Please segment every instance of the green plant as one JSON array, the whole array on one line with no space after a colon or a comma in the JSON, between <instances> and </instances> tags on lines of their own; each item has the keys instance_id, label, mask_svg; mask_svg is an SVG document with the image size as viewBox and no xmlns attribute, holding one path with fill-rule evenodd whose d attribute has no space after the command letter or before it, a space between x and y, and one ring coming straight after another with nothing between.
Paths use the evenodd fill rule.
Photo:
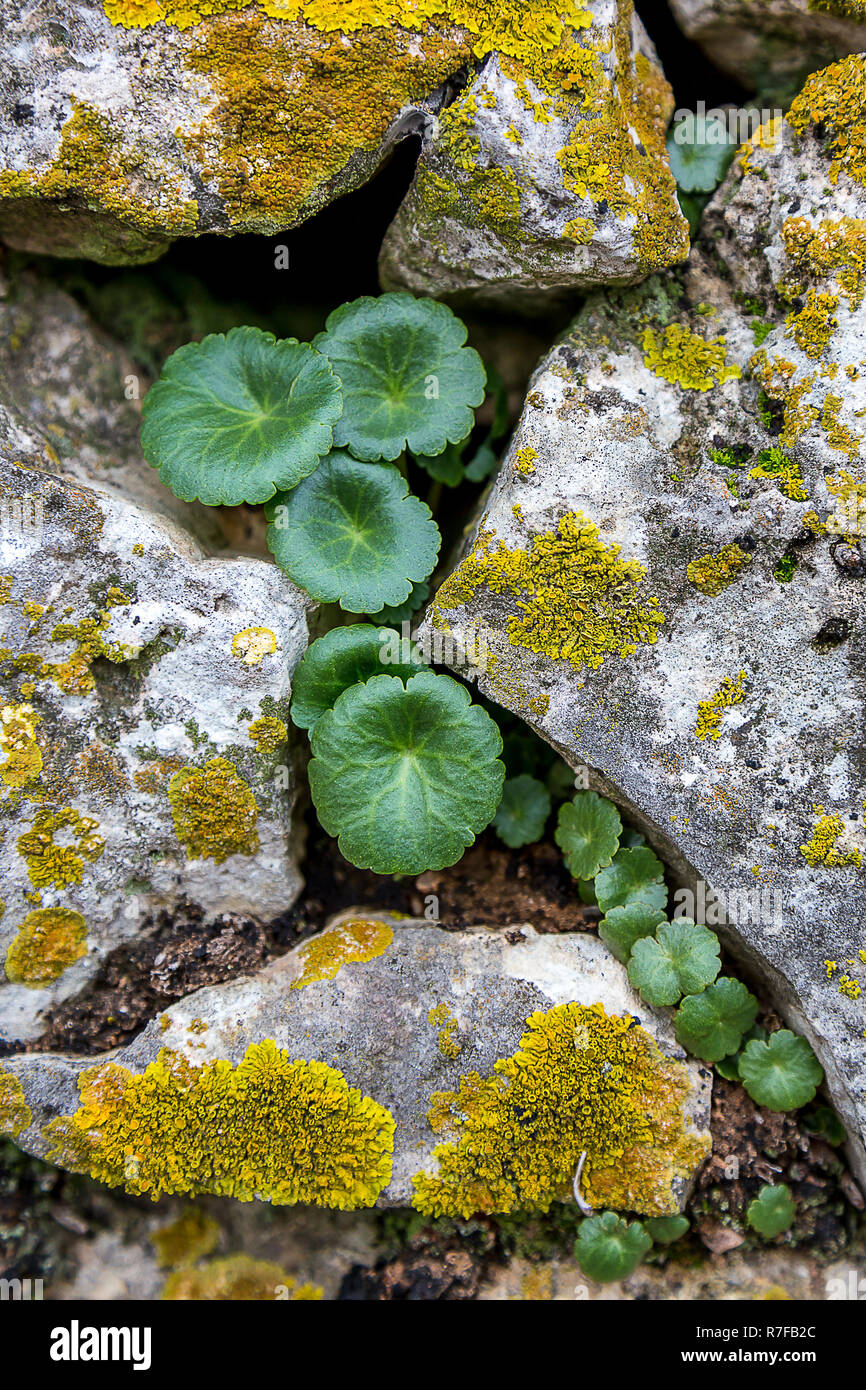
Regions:
<instances>
[{"instance_id":1,"label":"green plant","mask_svg":"<svg viewBox=\"0 0 866 1390\"><path fill-rule=\"evenodd\" d=\"M664 911L660 908L651 906L644 902L637 901L624 906L613 907L607 913L599 925L599 935L613 955L624 964L628 963L636 942L643 938L652 936L664 918Z\"/></svg>"},{"instance_id":2,"label":"green plant","mask_svg":"<svg viewBox=\"0 0 866 1390\"><path fill-rule=\"evenodd\" d=\"M509 848L515 848L538 841L542 836L551 808L551 795L543 783L526 773L505 781L501 800L493 821L498 836Z\"/></svg>"},{"instance_id":3,"label":"green plant","mask_svg":"<svg viewBox=\"0 0 866 1390\"><path fill-rule=\"evenodd\" d=\"M644 845L633 848L619 848L608 866L600 870L595 879L595 890L599 906L606 915L612 908L640 903L649 908L665 909L667 901L667 890L664 883L662 864L655 854Z\"/></svg>"},{"instance_id":4,"label":"green plant","mask_svg":"<svg viewBox=\"0 0 866 1390\"><path fill-rule=\"evenodd\" d=\"M575 1257L583 1273L589 1278L601 1283L618 1281L627 1277L637 1268L651 1247L652 1240L639 1221L629 1222L608 1211L600 1215L587 1218L581 1226L575 1246Z\"/></svg>"},{"instance_id":5,"label":"green plant","mask_svg":"<svg viewBox=\"0 0 866 1390\"><path fill-rule=\"evenodd\" d=\"M383 662L382 653L393 630L366 624L354 624L333 629L311 644L295 672L291 710L291 717L296 726L312 733L320 717L332 708L344 690L375 675L388 674L405 679L427 669L413 646L409 645L400 664Z\"/></svg>"},{"instance_id":6,"label":"green plant","mask_svg":"<svg viewBox=\"0 0 866 1390\"><path fill-rule=\"evenodd\" d=\"M823 1071L808 1041L784 1029L771 1034L765 1043L756 1039L746 1045L739 1062L739 1075L750 1097L758 1104L776 1111L787 1111L799 1108L812 1100L823 1079Z\"/></svg>"},{"instance_id":7,"label":"green plant","mask_svg":"<svg viewBox=\"0 0 866 1390\"><path fill-rule=\"evenodd\" d=\"M690 114L672 126L667 138L667 148L672 172L679 189L688 194L711 192L721 182L734 155L737 143L729 138L726 121L720 116Z\"/></svg>"},{"instance_id":8,"label":"green plant","mask_svg":"<svg viewBox=\"0 0 866 1390\"><path fill-rule=\"evenodd\" d=\"M785 1184L766 1184L760 1190L759 1194L748 1206L746 1215L749 1225L765 1239L773 1239L790 1228L796 1215L796 1208L789 1189Z\"/></svg>"},{"instance_id":9,"label":"green plant","mask_svg":"<svg viewBox=\"0 0 866 1390\"><path fill-rule=\"evenodd\" d=\"M739 1047L735 1052L714 1062L714 1066L717 1073L729 1081L740 1082L739 1067L740 1058L744 1046L755 1037L765 1041L767 1034L766 1030L759 1025L755 1024L744 1034Z\"/></svg>"},{"instance_id":10,"label":"green plant","mask_svg":"<svg viewBox=\"0 0 866 1390\"><path fill-rule=\"evenodd\" d=\"M687 996L680 1005L674 1019L674 1028L677 1039L686 1050L707 1062L714 1062L737 1050L743 1035L754 1023L758 1008L757 1001L740 981L724 976L699 994Z\"/></svg>"},{"instance_id":11,"label":"green plant","mask_svg":"<svg viewBox=\"0 0 866 1390\"><path fill-rule=\"evenodd\" d=\"M650 1218L644 1222L644 1227L654 1243L664 1245L672 1244L681 1238L689 1229L690 1224L687 1217L679 1215Z\"/></svg>"},{"instance_id":12,"label":"green plant","mask_svg":"<svg viewBox=\"0 0 866 1390\"><path fill-rule=\"evenodd\" d=\"M559 810L555 839L564 854L567 866L574 877L582 879L594 878L602 867L609 865L618 847L622 824L619 814L613 803L599 796L595 791L577 791L572 801L564 803Z\"/></svg>"},{"instance_id":13,"label":"green plant","mask_svg":"<svg viewBox=\"0 0 866 1390\"><path fill-rule=\"evenodd\" d=\"M706 927L685 919L659 924L654 937L644 936L635 941L628 965L629 980L646 1002L654 1006L676 1004L683 995L697 995L715 980L720 968L718 937Z\"/></svg>"},{"instance_id":14,"label":"green plant","mask_svg":"<svg viewBox=\"0 0 866 1390\"><path fill-rule=\"evenodd\" d=\"M330 710L318 718L311 738L310 787L317 813L325 831L338 838L341 853L355 865L381 873L414 873L451 866L495 814L501 798L505 769L498 756L503 747L498 728L482 708L472 705L468 692L453 679L428 671L403 679L382 674L343 690Z\"/></svg>"}]
</instances>

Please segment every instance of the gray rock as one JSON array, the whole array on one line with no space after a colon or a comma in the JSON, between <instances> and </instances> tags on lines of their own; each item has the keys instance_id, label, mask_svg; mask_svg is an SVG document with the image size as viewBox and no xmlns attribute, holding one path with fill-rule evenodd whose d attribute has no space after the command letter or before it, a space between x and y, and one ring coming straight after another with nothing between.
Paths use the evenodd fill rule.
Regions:
<instances>
[{"instance_id":1,"label":"gray rock","mask_svg":"<svg viewBox=\"0 0 866 1390\"><path fill-rule=\"evenodd\" d=\"M410 919L359 919L346 913L323 932L256 973L185 997L112 1058L103 1076L109 1085L119 1066L137 1075L165 1048L195 1067L225 1059L237 1066L251 1045L270 1039L289 1055L340 1070L349 1086L388 1111L395 1124L392 1178L382 1177L360 1205L369 1205L385 1183L378 1205L410 1205L415 1173L436 1171L435 1145L448 1139L449 1129L434 1134L426 1116L434 1093L459 1087L460 1076L491 1077L496 1062L517 1052L529 1016L541 1010L552 1028L551 1008L572 1003L601 1006L612 1016L632 1015L648 1033L627 1034L649 1050L646 1072L641 1061L611 1089L602 1076L618 1062L606 1048L594 1077L593 1121L575 1134L569 1060L600 1037L598 1015L582 1011L562 1024L567 1047L559 1054L551 1031L551 1053L563 1066L545 1073L546 1095L553 1091L557 1133L549 1154L567 1157L568 1178L540 1183L536 1196L571 1199L572 1166L584 1146L590 1151L582 1177L584 1194L641 1211L676 1210L684 1199L693 1170L708 1151L709 1072L685 1056L674 1040L669 1018L647 1008L630 988L625 971L594 935L538 935L530 925L502 932L481 927L455 933ZM7 1128L19 1129L16 1142L34 1155L49 1155L63 1166L80 1166L81 1151L43 1132L47 1121L75 1113L79 1100L76 1083L95 1060L31 1054L4 1059L0 1079ZM234 1149L242 1123L252 1176L231 1172L231 1193L280 1198L255 1165L279 1129L296 1123L297 1105L278 1090L269 1096L252 1093L253 1116L224 1121L222 1148ZM325 1173L319 1146L328 1132L315 1111L301 1111L300 1169L273 1153L277 1179L295 1182ZM649 1115L653 1137L644 1135L637 1149L628 1144L612 1167L592 1160L604 1138L590 1126L604 1113L604 1137L622 1124L626 1106L633 1126ZM216 1137L208 1120L191 1168L180 1163L178 1186L223 1191L213 1174ZM348 1130L345 1140L350 1176L329 1187L320 1205L350 1205L348 1184L366 1179L370 1150ZM133 1138L133 1149L114 1156L113 1176L133 1191L148 1190L149 1159ZM10 1124L11 1076L21 1086L32 1115L26 1129ZM515 1158L546 1174L545 1140L528 1136ZM146 1124L155 1154L164 1140L159 1105ZM664 1141L655 1127L662 1112L674 1122ZM258 1061L264 1075L276 1075L277 1062ZM273 1104L285 1121L261 1120ZM196 1123L189 1107L185 1122L197 1134Z\"/></svg>"},{"instance_id":2,"label":"gray rock","mask_svg":"<svg viewBox=\"0 0 866 1390\"><path fill-rule=\"evenodd\" d=\"M687 36L698 42L713 62L748 89L780 94L796 90L806 75L847 54L866 48L866 24L854 18L847 0L768 0L682 0L671 0L671 9Z\"/></svg>"},{"instance_id":3,"label":"gray rock","mask_svg":"<svg viewBox=\"0 0 866 1390\"><path fill-rule=\"evenodd\" d=\"M543 75L495 54L487 59L464 93L439 118L428 122L415 180L386 237L380 260L383 285L425 295L470 297L478 303L532 308L562 292L602 284L627 284L688 255L688 229L678 205L665 149L665 133L674 102L654 50L630 5L617 0L593 0L593 27L579 33L585 75L566 96L550 86ZM580 68L572 49L568 61Z\"/></svg>"},{"instance_id":4,"label":"gray rock","mask_svg":"<svg viewBox=\"0 0 866 1390\"><path fill-rule=\"evenodd\" d=\"M841 72L833 68L810 88L810 99L832 106L824 142L799 115L762 135L734 166L707 213L701 245L683 275L652 278L634 291L595 296L537 370L512 444L465 556L434 597L426 635L491 653L477 676L481 691L520 715L640 824L689 892L699 879L720 899L708 922L725 922L723 939L766 989L793 1028L807 1036L824 1064L829 1092L849 1128L853 1160L863 1176L866 1084L863 1001L866 892L864 813L864 606L866 485L862 449L866 347L862 234L866 197L862 183L830 166L845 153L848 132L833 133L832 110ZM702 904L696 896L676 902L683 916Z\"/></svg>"},{"instance_id":5,"label":"gray rock","mask_svg":"<svg viewBox=\"0 0 866 1390\"><path fill-rule=\"evenodd\" d=\"M2 618L0 799L5 831L0 857L5 911L0 924L0 1039L11 1041L36 1037L53 1005L80 992L110 951L148 928L154 913L188 901L209 915L227 911L273 915L288 908L301 886L291 822L295 785L285 728L292 673L306 647L311 602L274 565L260 559L208 554L196 536L217 533L206 509L178 503L142 460L137 443L137 403L123 398L130 364L63 294L25 280L15 285L0 308L0 359L9 367L0 394L0 559ZM37 930L40 960L27 946Z\"/></svg>"}]
</instances>

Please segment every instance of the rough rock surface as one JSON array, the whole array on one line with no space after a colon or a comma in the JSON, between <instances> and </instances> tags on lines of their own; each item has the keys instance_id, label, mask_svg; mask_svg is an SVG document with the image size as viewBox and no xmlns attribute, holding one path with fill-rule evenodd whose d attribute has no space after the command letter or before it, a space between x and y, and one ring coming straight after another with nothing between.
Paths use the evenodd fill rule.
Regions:
<instances>
[{"instance_id":1,"label":"rough rock surface","mask_svg":"<svg viewBox=\"0 0 866 1390\"><path fill-rule=\"evenodd\" d=\"M665 148L665 132L674 102L653 48L630 4L618 0L594 0L592 27L579 33L580 55L568 49L561 62L575 74L558 90L551 69L496 55L490 57L454 104L428 126L414 183L385 239L379 264L384 285L436 296L471 293L478 302L507 305L542 300L559 291L595 285L629 283L688 255L688 229L677 204Z\"/></svg>"},{"instance_id":2,"label":"rough rock surface","mask_svg":"<svg viewBox=\"0 0 866 1390\"><path fill-rule=\"evenodd\" d=\"M176 503L137 452L137 404L123 399L130 365L121 352L92 328L68 296L25 279L9 287L0 309L0 359L5 369L0 397L0 660L0 798L4 835L0 858L5 911L0 922L0 1039L6 1042L37 1036L52 1003L78 993L108 951L147 927L156 912L185 900L211 914L230 910L273 916L288 907L301 887L290 827L294 787L285 729L292 671L306 648L309 602L271 562L206 554L195 534L214 534L206 509Z\"/></svg>"},{"instance_id":3,"label":"rough rock surface","mask_svg":"<svg viewBox=\"0 0 866 1390\"><path fill-rule=\"evenodd\" d=\"M235 0L185 4L155 0L54 0L38 7L7 0L0 81L0 234L12 247L121 265L152 261L174 238L212 232L276 233L299 223L370 176L396 142L415 130L428 132L421 179L388 244L387 278L429 292L456 288L532 286L537 296L552 288L628 281L682 258L689 246L663 147L670 93L629 0L603 0L559 6L551 0L489 5L467 0L423 4L369 0L339 8L313 0L265 0L240 9ZM439 125L437 115L467 79L471 86ZM614 166L627 170L626 182L609 173Z\"/></svg>"},{"instance_id":4,"label":"rough rock surface","mask_svg":"<svg viewBox=\"0 0 866 1390\"><path fill-rule=\"evenodd\" d=\"M190 1075L185 1065L244 1063L245 1086L257 1076L265 1088L248 1094L252 1114L225 1109L220 1149L210 1152L213 1120L199 1133L191 1104L182 1098L180 1115L193 1139L175 1165L174 1191L223 1191L287 1201L282 1185L320 1183L319 1206L409 1205L414 1197L413 1174L438 1171L433 1147L452 1138L451 1124L440 1115L434 1133L427 1114L435 1093L459 1089L460 1078L491 1078L497 1060L517 1054L531 1014L550 1044L519 1053L523 1066L543 1069L542 1089L522 1117L530 1126L541 1112L553 1115L553 1129L525 1135L515 1149L499 1156L505 1176L526 1168L511 1206L558 1197L570 1201L573 1170L582 1147L589 1151L582 1176L583 1195L607 1205L652 1212L679 1208L695 1168L707 1153L710 1075L698 1062L684 1060L667 1018L648 1009L629 986L625 971L597 938L582 934L538 935L530 926L450 932L413 919L359 919L346 915L259 972L183 998L94 1074L94 1060L35 1053L4 1059L0 1079L4 1121L24 1150L123 1184L132 1192L153 1190L154 1161L164 1172L173 1168L163 1154L166 1123L172 1131L172 1108L151 1110L144 1149L130 1131L121 1153L92 1133L86 1161L71 1131L43 1130L57 1116L72 1116L85 1092L95 1099L106 1137L122 1113L123 1068L136 1075L168 1048L185 1097ZM319 1069L319 1083L333 1088L335 1071L323 1083L321 1066L339 1070L368 1106L384 1107L396 1124L393 1155L373 1183L369 1176L373 1140L358 1141L363 1124L356 1103L346 1102L358 1128L341 1130L339 1091L332 1091L338 1151L349 1172L325 1172L330 1132L306 1092L267 1094L267 1082L285 1065L249 1046L268 1040ZM583 1048L594 1048L600 1015L566 1010L561 1057L546 1026L572 1004L602 1006L609 1017L630 1015L623 1033L647 1049L651 1071L618 1075L615 1051L592 1054L590 1080L573 1090ZM245 1122L245 1171L231 1172L230 1189L220 1187L218 1152L233 1150ZM285 1129L298 1125L298 1137L289 1157L273 1154L270 1179L265 1178L269 1147ZM614 1132L624 1145L615 1160L600 1155ZM590 1102L592 1122L575 1122L575 1107ZM567 1164L568 1176L551 1181L549 1163ZM647 1121L653 1134L634 1137ZM159 1095L158 1068L150 1074Z\"/></svg>"},{"instance_id":5,"label":"rough rock surface","mask_svg":"<svg viewBox=\"0 0 866 1390\"><path fill-rule=\"evenodd\" d=\"M715 64L737 79L745 88L760 91L794 89L807 74L847 54L866 48L866 18L857 0L745 0L670 0L672 11L687 36L698 42Z\"/></svg>"},{"instance_id":6,"label":"rough rock surface","mask_svg":"<svg viewBox=\"0 0 866 1390\"><path fill-rule=\"evenodd\" d=\"M864 729L864 610L866 482L861 441L866 400L863 122L866 115L866 58L850 58L810 80L787 120L761 132L735 163L707 213L701 246L684 274L653 278L634 290L592 298L532 379L522 419L465 557L439 590L429 615L435 636L486 633L491 655L477 681L482 691L523 716L575 766L588 764L597 783L630 811L687 885L699 877L723 900L709 922L728 920L724 938L769 989L793 1028L807 1035L824 1065L830 1093L850 1130L855 1165L864 1174L866 1071L864 1024L866 869Z\"/></svg>"}]
</instances>

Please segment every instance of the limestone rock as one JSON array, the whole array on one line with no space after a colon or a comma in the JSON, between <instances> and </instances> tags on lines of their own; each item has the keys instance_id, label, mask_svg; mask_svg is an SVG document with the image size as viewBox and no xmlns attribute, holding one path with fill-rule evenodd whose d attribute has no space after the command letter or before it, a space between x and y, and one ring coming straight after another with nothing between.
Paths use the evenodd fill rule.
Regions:
<instances>
[{"instance_id":1,"label":"limestone rock","mask_svg":"<svg viewBox=\"0 0 866 1390\"><path fill-rule=\"evenodd\" d=\"M472 1092L492 1116L503 1090L499 1060L514 1057L507 1074L521 1074L515 1107L488 1130L504 1167L474 1187L472 1160L432 1207L512 1210L554 1197L571 1201L572 1178L581 1150L588 1150L582 1180L584 1198L648 1213L679 1208L696 1166L708 1152L709 1073L677 1047L668 1018L647 1008L629 986L625 971L594 935L539 935L530 927L449 932L422 921L344 917L257 973L187 996L109 1060L78 1059L46 1054L5 1058L0 1071L0 1114L22 1148L138 1192L155 1189L216 1192L342 1207L411 1204L414 1175L425 1172L428 1195L436 1184L435 1146L455 1138L454 1117ZM148 1147L119 1140L139 1103L148 1108ZM162 1148L162 1129L176 1113L190 1142L173 1141L174 1164ZM147 1095L135 1079L166 1048ZM221 1091L222 1128L214 1132L209 1096ZM521 1123L528 1128L512 1152L507 1137ZM81 1101L97 1107L68 1125ZM89 1129L98 1109L104 1143ZM458 1090L464 1076L464 1097L433 1094ZM431 1103L437 1113L435 1133L427 1119Z\"/></svg>"},{"instance_id":2,"label":"limestone rock","mask_svg":"<svg viewBox=\"0 0 866 1390\"><path fill-rule=\"evenodd\" d=\"M735 163L707 213L701 243L685 273L654 278L632 291L594 296L538 369L508 453L465 556L437 593L429 614L434 636L449 633L491 653L477 679L483 692L519 714L636 819L688 889L699 879L720 899L709 923L728 920L723 939L764 984L792 1027L808 1037L824 1065L829 1092L850 1130L853 1161L864 1174L866 1071L863 999L866 903L864 606L866 485L862 439L866 405L863 234L866 200L862 162L866 58L858 56L811 78L788 120L764 129ZM673 904L692 917L702 904L698 896Z\"/></svg>"},{"instance_id":3,"label":"limestone rock","mask_svg":"<svg viewBox=\"0 0 866 1390\"><path fill-rule=\"evenodd\" d=\"M488 58L464 92L437 120L429 120L415 181L386 237L380 260L384 286L437 296L471 295L478 303L531 306L561 292L601 284L627 284L688 255L688 229L677 202L665 148L665 133L674 102L654 51L630 4L617 0L593 0L591 27L577 33L579 47L569 47L542 65L495 54ZM555 86L556 58L564 75Z\"/></svg>"},{"instance_id":4,"label":"limestone rock","mask_svg":"<svg viewBox=\"0 0 866 1390\"><path fill-rule=\"evenodd\" d=\"M109 951L146 928L154 913L187 900L210 914L232 910L266 917L287 909L301 887L290 825L295 786L286 729L292 671L305 650L311 602L271 562L207 553L196 536L216 532L205 508L182 505L162 487L137 450L137 404L123 397L130 364L63 294L25 279L11 287L0 309L0 360L6 368L0 393L0 660L0 787L4 834L0 860L5 910L0 923L0 1041L37 1037L51 1005L80 991Z\"/></svg>"},{"instance_id":5,"label":"limestone rock","mask_svg":"<svg viewBox=\"0 0 866 1390\"><path fill-rule=\"evenodd\" d=\"M850 0L750 0L745 4L740 0L671 0L671 9L686 35L699 43L713 62L747 88L765 93L795 90L805 76L838 58L866 48L866 19L857 16L858 6Z\"/></svg>"}]
</instances>

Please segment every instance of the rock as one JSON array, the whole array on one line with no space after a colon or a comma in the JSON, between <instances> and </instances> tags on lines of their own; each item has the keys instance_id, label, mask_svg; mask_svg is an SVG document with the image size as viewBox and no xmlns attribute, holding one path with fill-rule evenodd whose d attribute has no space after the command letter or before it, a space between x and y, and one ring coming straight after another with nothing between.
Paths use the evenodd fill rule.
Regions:
<instances>
[{"instance_id":1,"label":"rock","mask_svg":"<svg viewBox=\"0 0 866 1390\"><path fill-rule=\"evenodd\" d=\"M435 595L426 635L491 653L477 679L482 692L519 714L638 821L688 892L673 907L725 926L722 939L819 1053L832 1099L848 1127L856 1170L866 1172L866 1060L862 1042L866 891L864 812L864 606L866 485L861 440L866 409L864 286L866 59L860 55L811 78L787 120L763 129L735 163L708 211L700 245L685 272L592 298L533 378L519 425L466 554ZM705 915L702 892L718 898Z\"/></svg>"},{"instance_id":2,"label":"rock","mask_svg":"<svg viewBox=\"0 0 866 1390\"><path fill-rule=\"evenodd\" d=\"M732 76L748 90L781 95L796 90L806 75L849 53L866 49L866 26L849 0L751 0L745 5L739 0L671 0L671 10L687 36L699 43L713 63Z\"/></svg>"},{"instance_id":3,"label":"rock","mask_svg":"<svg viewBox=\"0 0 866 1390\"><path fill-rule=\"evenodd\" d=\"M674 102L654 51L629 2L597 0L592 5L593 26L577 34L581 44L543 62L492 54L457 100L438 119L428 121L415 180L386 237L380 263L384 286L435 296L470 295L479 303L532 308L560 292L601 284L626 284L685 258L689 248L688 229L678 205L665 149L665 133Z\"/></svg>"},{"instance_id":4,"label":"rock","mask_svg":"<svg viewBox=\"0 0 866 1390\"><path fill-rule=\"evenodd\" d=\"M26 1151L135 1192L204 1192L344 1208L416 1204L427 1213L544 1208L551 1199L571 1200L573 1174L582 1150L588 1151L581 1181L584 1199L640 1212L677 1211L694 1171L708 1151L709 1072L681 1053L667 1018L648 1009L630 988L624 968L589 934L538 935L533 928L447 932L422 921L344 917L255 974L189 995L148 1026L129 1046L100 1061L34 1053L4 1059L0 1076L0 1112L5 1128ZM473 1100L485 1116L496 1159L486 1177L452 1147L463 1106ZM590 1121L576 1122L576 1106L590 1106ZM218 1137L213 1128L214 1104L223 1116ZM168 1124L173 1156L162 1145Z\"/></svg>"},{"instance_id":5,"label":"rock","mask_svg":"<svg viewBox=\"0 0 866 1390\"><path fill-rule=\"evenodd\" d=\"M518 6L451 0L419 5L413 0L323 6L319 0L266 0L239 9L235 0L210 0L201 6L155 0L92 0L85 6L57 0L50 12L13 0L4 27L0 124L6 166L0 173L0 235L15 248L117 264L139 264L158 257L175 238L212 232L275 234L299 223L370 177L398 140L423 129L430 149L422 170L427 196L423 212L416 192L389 243L386 271L395 282L425 289L532 286L536 292L635 278L683 256L689 246L663 147L671 95L628 0L594 0L589 4L523 0ZM462 203L441 232L429 222L442 211L428 196L440 186L450 203ZM472 83L432 137L438 114L466 80ZM587 87L593 88L593 112L581 109ZM414 245L415 223L432 245ZM443 239L447 264L437 271Z\"/></svg>"},{"instance_id":6,"label":"rock","mask_svg":"<svg viewBox=\"0 0 866 1390\"><path fill-rule=\"evenodd\" d=\"M137 403L124 400L127 361L63 294L24 279L0 306L0 360L9 368L0 395L0 591L4 629L0 654L0 787L5 836L0 853L5 911L0 922L0 1041L7 1044L40 1035L52 1006L81 992L109 951L152 927L155 914L185 904L210 915L232 911L273 917L290 906L301 885L290 826L295 787L286 727L292 671L306 648L310 602L273 564L257 559L208 555L195 535L216 532L205 508L180 504L158 482L137 451Z\"/></svg>"}]
</instances>

